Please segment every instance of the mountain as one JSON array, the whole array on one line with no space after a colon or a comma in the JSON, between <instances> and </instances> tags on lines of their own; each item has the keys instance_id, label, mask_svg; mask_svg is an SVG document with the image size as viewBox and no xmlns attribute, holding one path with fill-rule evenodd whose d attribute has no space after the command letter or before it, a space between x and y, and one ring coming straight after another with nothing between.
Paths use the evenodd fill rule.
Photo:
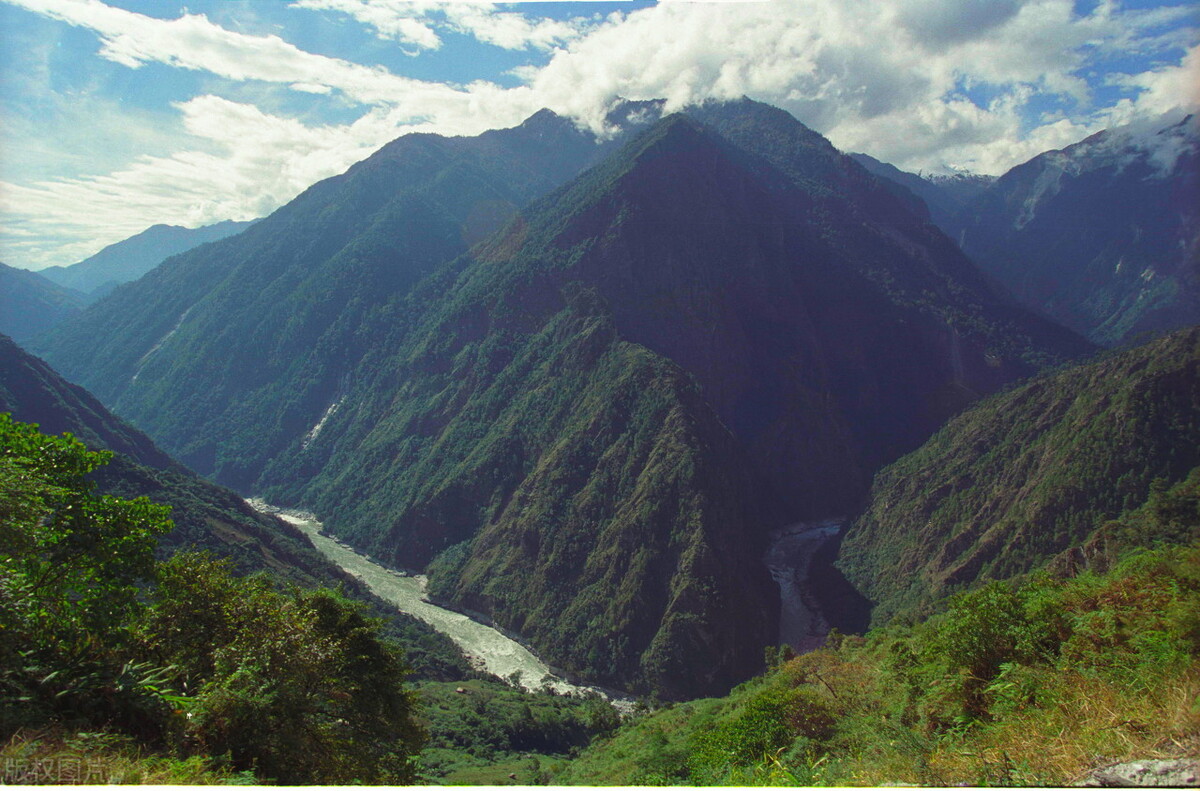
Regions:
<instances>
[{"instance_id":1,"label":"mountain","mask_svg":"<svg viewBox=\"0 0 1200 791\"><path fill-rule=\"evenodd\" d=\"M963 209L948 229L968 254L1026 304L1101 344L1120 344L1146 332L1160 332L1200 323L1200 124L1193 116L1165 128L1125 127L1101 132L1063 150L1047 152L1011 170Z\"/></svg>"},{"instance_id":2,"label":"mountain","mask_svg":"<svg viewBox=\"0 0 1200 791\"><path fill-rule=\"evenodd\" d=\"M57 285L35 272L16 268L0 263L0 332L5 334L23 343L80 310L85 303L85 297L76 291Z\"/></svg>"},{"instance_id":3,"label":"mountain","mask_svg":"<svg viewBox=\"0 0 1200 791\"><path fill-rule=\"evenodd\" d=\"M606 146L545 111L518 127L469 138L406 135L339 177L320 183L240 236L176 257L42 339L49 357L190 464L224 483L318 510L328 528L394 565L429 569L431 594L518 632L552 663L595 680L672 698L722 691L762 666L762 648L777 638L778 594L762 562L768 531L789 522L849 513L863 499L872 471L918 445L948 417L985 392L1091 349L1084 341L999 295L954 244L872 176L781 110L745 100L640 124Z\"/></svg>"},{"instance_id":4,"label":"mountain","mask_svg":"<svg viewBox=\"0 0 1200 791\"><path fill-rule=\"evenodd\" d=\"M200 245L240 233L255 222L224 221L194 229L164 224L155 225L125 240L109 245L89 258L71 265L44 268L40 273L53 282L86 294L89 302L104 296L118 285L137 279L169 257L186 251Z\"/></svg>"},{"instance_id":5,"label":"mountain","mask_svg":"<svg viewBox=\"0 0 1200 791\"><path fill-rule=\"evenodd\" d=\"M988 188L995 181L993 177L967 173L927 176L910 173L863 153L850 153L850 157L872 174L900 187L923 201L928 209L930 219L945 231L953 227L953 222L964 206Z\"/></svg>"},{"instance_id":6,"label":"mountain","mask_svg":"<svg viewBox=\"0 0 1200 791\"><path fill-rule=\"evenodd\" d=\"M868 507L844 537L839 565L860 590L876 603L875 618L879 623L899 612L917 612L937 598L981 580L1007 578L1040 567L1060 553L1085 543L1102 522L1145 501L1159 478L1168 485L1184 479L1200 462L1200 328L1189 328L1137 348L1105 356L1094 362L1043 377L982 401L954 419L924 445L877 475Z\"/></svg>"}]
</instances>

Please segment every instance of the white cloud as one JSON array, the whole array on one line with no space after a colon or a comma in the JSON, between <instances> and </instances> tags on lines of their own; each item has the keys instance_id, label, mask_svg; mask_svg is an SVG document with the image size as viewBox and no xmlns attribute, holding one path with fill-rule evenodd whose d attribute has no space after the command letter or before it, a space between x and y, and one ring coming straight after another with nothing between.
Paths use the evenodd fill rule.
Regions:
<instances>
[{"instance_id":1,"label":"white cloud","mask_svg":"<svg viewBox=\"0 0 1200 791\"><path fill-rule=\"evenodd\" d=\"M996 174L1054 145L1069 143L1111 122L1106 108L1096 107L1085 70L1103 67L1105 59L1129 52L1162 54L1196 37L1196 28L1178 29L1195 14L1188 6L1126 11L1109 2L1087 16L1076 16L1072 0L963 0L959 2L903 0L885 5L864 0L777 0L767 3L734 6L663 4L616 18L554 56L545 68L521 72L549 107L600 124L604 99L617 95L638 99L666 97L670 109L708 98L733 98L744 94L781 106L846 150L861 150L909 169L934 169L952 165ZM1126 105L1134 115L1159 114L1167 104L1195 101L1185 88L1196 67L1188 63L1128 78L1126 86L1141 92ZM1044 121L1032 117L1031 103L1051 97L1069 110L1069 121L1050 113Z\"/></svg>"},{"instance_id":2,"label":"white cloud","mask_svg":"<svg viewBox=\"0 0 1200 791\"><path fill-rule=\"evenodd\" d=\"M195 227L224 219L249 219L269 213L318 180L337 174L365 157L404 128L385 110L374 111L350 125L310 127L292 119L269 115L254 106L203 95L178 106L195 146L169 156L142 157L125 167L103 175L40 182L32 185L0 184L0 208L10 220L5 229L4 258L32 267L71 263L159 222ZM49 240L61 235L82 241L46 251Z\"/></svg>"},{"instance_id":3,"label":"white cloud","mask_svg":"<svg viewBox=\"0 0 1200 791\"><path fill-rule=\"evenodd\" d=\"M437 49L441 47L441 39L429 24L421 19L433 5L428 3L394 2L387 0L380 2L367 2L363 0L295 0L290 6L315 11L332 11L347 15L359 22L372 28L380 38L393 39L413 48L410 54L415 54L419 51Z\"/></svg>"}]
</instances>

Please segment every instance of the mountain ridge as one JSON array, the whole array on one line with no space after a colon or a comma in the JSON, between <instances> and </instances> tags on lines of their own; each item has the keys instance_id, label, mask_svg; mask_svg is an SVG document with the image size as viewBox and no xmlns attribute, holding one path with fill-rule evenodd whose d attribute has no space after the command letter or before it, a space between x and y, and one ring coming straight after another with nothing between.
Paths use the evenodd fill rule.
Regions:
<instances>
[{"instance_id":1,"label":"mountain ridge","mask_svg":"<svg viewBox=\"0 0 1200 791\"><path fill-rule=\"evenodd\" d=\"M1120 127L1100 132L1061 150L1046 152L1007 172L961 211L947 229L969 255L1028 305L1099 343L1111 346L1127 342L1144 333L1161 333L1200 322L1200 209L1200 122L1193 116L1148 133L1142 128Z\"/></svg>"},{"instance_id":2,"label":"mountain ridge","mask_svg":"<svg viewBox=\"0 0 1200 791\"><path fill-rule=\"evenodd\" d=\"M38 273L13 267L0 263L0 332L22 343L28 343L31 339L79 311L86 302L84 294L55 283Z\"/></svg>"}]
</instances>

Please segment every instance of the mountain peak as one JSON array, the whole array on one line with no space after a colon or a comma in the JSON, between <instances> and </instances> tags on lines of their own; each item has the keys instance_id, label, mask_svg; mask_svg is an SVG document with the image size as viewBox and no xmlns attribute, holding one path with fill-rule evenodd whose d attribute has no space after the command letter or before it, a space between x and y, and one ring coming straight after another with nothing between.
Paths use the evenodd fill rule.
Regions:
<instances>
[{"instance_id":1,"label":"mountain peak","mask_svg":"<svg viewBox=\"0 0 1200 791\"><path fill-rule=\"evenodd\" d=\"M575 125L571 120L548 109L544 108L530 116L515 128L527 132L541 133L575 129Z\"/></svg>"}]
</instances>

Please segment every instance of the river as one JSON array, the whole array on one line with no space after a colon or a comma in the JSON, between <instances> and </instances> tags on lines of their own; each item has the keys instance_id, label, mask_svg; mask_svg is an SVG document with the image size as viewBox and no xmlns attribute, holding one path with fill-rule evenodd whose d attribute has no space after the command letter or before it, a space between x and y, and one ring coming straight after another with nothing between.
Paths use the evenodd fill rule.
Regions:
<instances>
[{"instance_id":1,"label":"river","mask_svg":"<svg viewBox=\"0 0 1200 791\"><path fill-rule=\"evenodd\" d=\"M623 714L632 710L634 699L611 690L574 684L556 674L527 648L494 628L460 613L437 606L425 598L426 578L422 575L409 575L381 565L322 532L322 525L311 513L277 508L257 499L249 499L247 503L257 510L278 516L302 531L325 557L362 582L377 596L446 635L459 647L476 668L510 682L519 673L519 684L527 690L536 691L548 688L559 694L575 694L596 693L607 699Z\"/></svg>"},{"instance_id":2,"label":"river","mask_svg":"<svg viewBox=\"0 0 1200 791\"><path fill-rule=\"evenodd\" d=\"M836 518L817 522L799 523L771 532L769 549L764 558L764 562L780 588L781 604L779 645L788 645L800 653L815 650L823 644L829 625L814 596L809 581L812 554L825 542L833 539L841 529L845 519Z\"/></svg>"}]
</instances>

